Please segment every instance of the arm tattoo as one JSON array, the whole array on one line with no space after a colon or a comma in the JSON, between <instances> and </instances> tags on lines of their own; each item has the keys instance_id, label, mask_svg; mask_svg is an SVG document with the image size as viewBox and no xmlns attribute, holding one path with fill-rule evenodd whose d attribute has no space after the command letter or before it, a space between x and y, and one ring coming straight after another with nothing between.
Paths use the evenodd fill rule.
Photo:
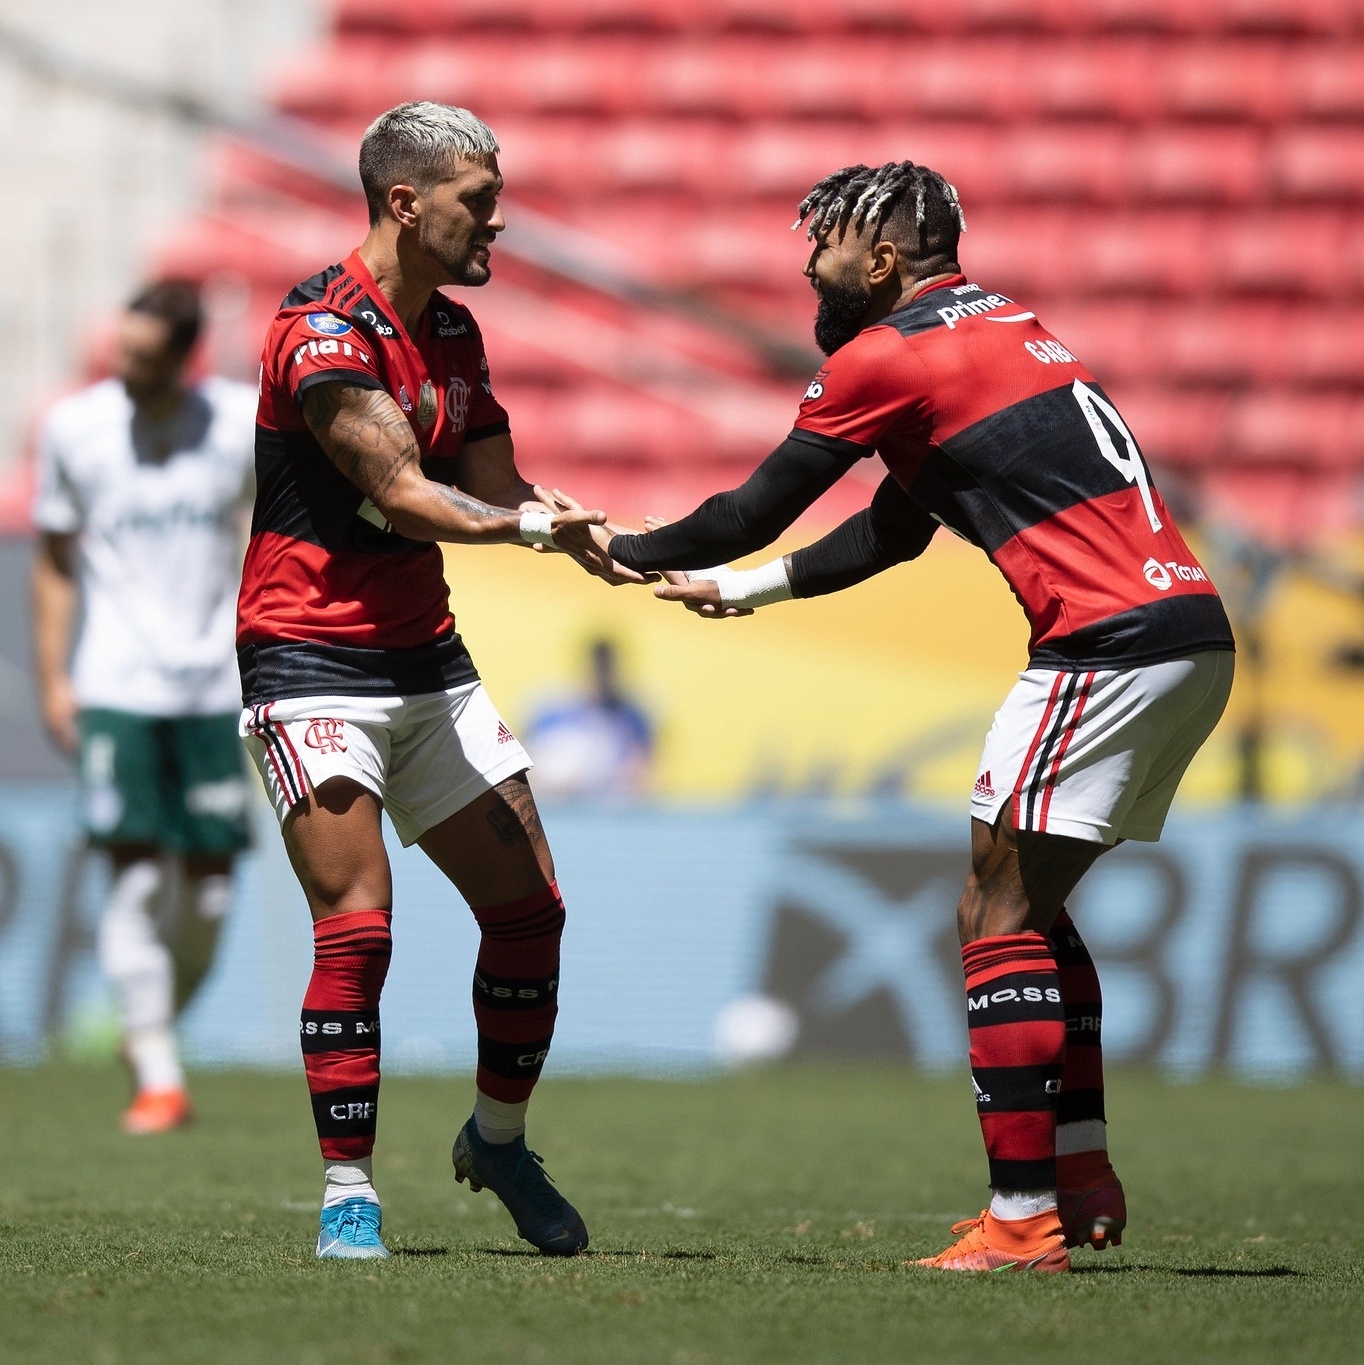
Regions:
<instances>
[{"instance_id":1,"label":"arm tattoo","mask_svg":"<svg viewBox=\"0 0 1364 1365\"><path fill-rule=\"evenodd\" d=\"M383 391L338 382L316 384L304 395L302 411L309 428L340 472L378 506L407 467L420 460L420 451L414 433L398 405Z\"/></svg>"},{"instance_id":2,"label":"arm tattoo","mask_svg":"<svg viewBox=\"0 0 1364 1365\"><path fill-rule=\"evenodd\" d=\"M440 495L459 511L470 517L486 517L500 515L500 510L474 498L455 487L443 484L436 484L437 489Z\"/></svg>"}]
</instances>

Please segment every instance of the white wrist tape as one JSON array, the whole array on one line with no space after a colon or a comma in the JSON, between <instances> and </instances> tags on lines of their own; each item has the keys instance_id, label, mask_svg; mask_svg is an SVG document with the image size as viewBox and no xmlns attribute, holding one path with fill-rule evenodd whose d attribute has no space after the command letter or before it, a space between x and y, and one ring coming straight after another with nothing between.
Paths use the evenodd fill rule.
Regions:
<instances>
[{"instance_id":1,"label":"white wrist tape","mask_svg":"<svg viewBox=\"0 0 1364 1365\"><path fill-rule=\"evenodd\" d=\"M519 531L522 541L529 544L554 545L552 530L553 515L548 511L525 510L521 513Z\"/></svg>"},{"instance_id":2,"label":"white wrist tape","mask_svg":"<svg viewBox=\"0 0 1364 1365\"><path fill-rule=\"evenodd\" d=\"M714 581L717 585L723 605L753 608L791 599L793 595L783 556L768 563L748 570L735 570L726 565L690 572L689 579Z\"/></svg>"}]
</instances>

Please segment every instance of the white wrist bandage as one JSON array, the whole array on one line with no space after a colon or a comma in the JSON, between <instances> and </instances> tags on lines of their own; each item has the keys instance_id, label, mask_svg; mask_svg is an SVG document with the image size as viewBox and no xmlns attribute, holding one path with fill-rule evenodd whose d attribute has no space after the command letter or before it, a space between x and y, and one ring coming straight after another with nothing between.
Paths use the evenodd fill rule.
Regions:
<instances>
[{"instance_id":1,"label":"white wrist bandage","mask_svg":"<svg viewBox=\"0 0 1364 1365\"><path fill-rule=\"evenodd\" d=\"M529 544L555 545L552 534L552 514L548 511L525 510L521 513L519 531L522 541Z\"/></svg>"},{"instance_id":2,"label":"white wrist bandage","mask_svg":"<svg viewBox=\"0 0 1364 1365\"><path fill-rule=\"evenodd\" d=\"M735 570L726 565L689 572L689 580L708 580L717 583L723 605L753 608L791 599L793 595L783 556L768 563L748 570Z\"/></svg>"}]
</instances>

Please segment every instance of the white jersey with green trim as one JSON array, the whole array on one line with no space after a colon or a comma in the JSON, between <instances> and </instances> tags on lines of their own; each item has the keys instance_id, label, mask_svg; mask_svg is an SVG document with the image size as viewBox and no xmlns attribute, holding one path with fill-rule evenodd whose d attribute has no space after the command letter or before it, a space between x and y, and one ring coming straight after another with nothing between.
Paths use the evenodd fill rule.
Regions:
<instances>
[{"instance_id":1,"label":"white jersey with green trim","mask_svg":"<svg viewBox=\"0 0 1364 1365\"><path fill-rule=\"evenodd\" d=\"M32 517L38 530L77 536L82 615L71 669L79 705L166 716L235 712L241 704L234 644L236 600L244 542L242 515L252 498L256 392L243 384L210 377L191 386L176 415L160 423L140 417L120 381L106 380L57 402L48 415L40 432L38 482Z\"/></svg>"}]
</instances>

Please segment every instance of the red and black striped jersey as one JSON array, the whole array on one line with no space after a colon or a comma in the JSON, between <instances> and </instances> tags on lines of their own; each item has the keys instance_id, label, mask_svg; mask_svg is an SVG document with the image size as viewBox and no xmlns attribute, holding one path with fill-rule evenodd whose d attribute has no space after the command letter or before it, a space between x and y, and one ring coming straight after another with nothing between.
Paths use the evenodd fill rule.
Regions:
<instances>
[{"instance_id":1,"label":"red and black striped jersey","mask_svg":"<svg viewBox=\"0 0 1364 1365\"><path fill-rule=\"evenodd\" d=\"M409 694L443 689L476 676L454 626L439 546L397 535L361 490L344 477L322 450L300 413L302 397L316 383L339 382L387 392L406 414L421 451L425 476L453 484L456 458L464 444L509 431L508 416L494 396L480 332L467 308L435 292L415 334L409 335L357 253L294 288L284 300L268 332L262 359L256 433L256 500L239 601L237 642L247 703L308 694Z\"/></svg>"},{"instance_id":2,"label":"red and black striped jersey","mask_svg":"<svg viewBox=\"0 0 1364 1365\"><path fill-rule=\"evenodd\" d=\"M1149 663L1207 649L1234 648L1230 626L1214 587L1182 538L1152 481L1137 442L1112 402L1081 362L1024 307L955 275L837 349L806 391L792 436L875 453L926 515L984 550L1000 570L1028 616L1032 664L1066 669Z\"/></svg>"}]
</instances>

